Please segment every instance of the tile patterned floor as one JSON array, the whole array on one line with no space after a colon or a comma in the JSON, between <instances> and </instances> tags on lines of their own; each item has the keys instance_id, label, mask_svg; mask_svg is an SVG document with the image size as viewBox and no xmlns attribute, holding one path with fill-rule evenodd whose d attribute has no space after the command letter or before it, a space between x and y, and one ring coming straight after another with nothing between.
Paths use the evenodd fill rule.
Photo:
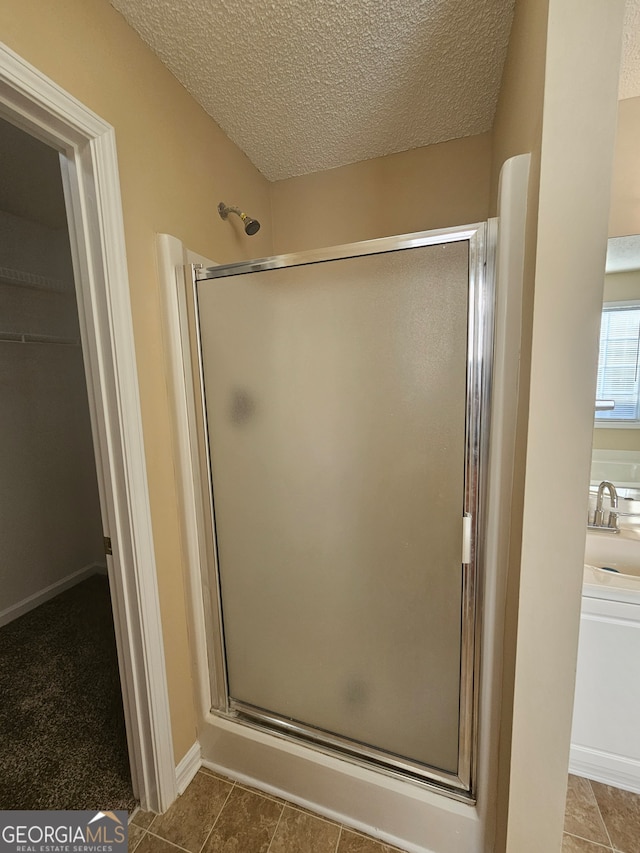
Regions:
<instances>
[{"instance_id":1,"label":"tile patterned floor","mask_svg":"<svg viewBox=\"0 0 640 853\"><path fill-rule=\"evenodd\" d=\"M189 853L399 853L398 849L377 841L284 801L238 784L202 768L183 794L163 816L138 811L129 826L129 853L175 853L180 850Z\"/></svg>"},{"instance_id":2,"label":"tile patterned floor","mask_svg":"<svg viewBox=\"0 0 640 853\"><path fill-rule=\"evenodd\" d=\"M163 816L138 811L129 826L129 849L130 853L247 853L400 853L397 849L278 799L241 785L202 768L184 793ZM579 777L569 776L562 853L640 853L640 796Z\"/></svg>"},{"instance_id":3,"label":"tile patterned floor","mask_svg":"<svg viewBox=\"0 0 640 853\"><path fill-rule=\"evenodd\" d=\"M640 795L615 788L580 777L570 775L567 795L562 853L606 853L611 850L617 853L640 853Z\"/></svg>"}]
</instances>

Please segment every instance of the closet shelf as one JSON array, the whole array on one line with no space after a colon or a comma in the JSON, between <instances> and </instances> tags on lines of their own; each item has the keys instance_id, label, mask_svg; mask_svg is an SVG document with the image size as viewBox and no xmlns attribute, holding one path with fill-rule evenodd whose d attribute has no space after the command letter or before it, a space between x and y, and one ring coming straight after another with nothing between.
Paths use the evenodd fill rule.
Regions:
<instances>
[{"instance_id":1,"label":"closet shelf","mask_svg":"<svg viewBox=\"0 0 640 853\"><path fill-rule=\"evenodd\" d=\"M70 295L74 294L74 290L64 280L55 278L46 277L20 270L17 270L0 266L0 280L2 283L51 292Z\"/></svg>"},{"instance_id":2,"label":"closet shelf","mask_svg":"<svg viewBox=\"0 0 640 853\"><path fill-rule=\"evenodd\" d=\"M0 332L0 342L11 343L34 344L50 344L72 346L80 346L80 341L76 338L70 338L48 335L41 335L22 333Z\"/></svg>"}]
</instances>

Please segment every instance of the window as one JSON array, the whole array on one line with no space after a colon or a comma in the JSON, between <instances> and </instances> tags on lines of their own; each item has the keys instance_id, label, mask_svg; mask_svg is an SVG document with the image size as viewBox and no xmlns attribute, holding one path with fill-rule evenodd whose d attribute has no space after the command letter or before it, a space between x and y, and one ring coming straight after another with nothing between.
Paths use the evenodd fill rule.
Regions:
<instances>
[{"instance_id":1,"label":"window","mask_svg":"<svg viewBox=\"0 0 640 853\"><path fill-rule=\"evenodd\" d=\"M612 426L629 426L640 427L640 302L629 302L625 303L605 303L602 314L596 396L597 401L612 401L615 406L609 410L596 410L596 424Z\"/></svg>"}]
</instances>

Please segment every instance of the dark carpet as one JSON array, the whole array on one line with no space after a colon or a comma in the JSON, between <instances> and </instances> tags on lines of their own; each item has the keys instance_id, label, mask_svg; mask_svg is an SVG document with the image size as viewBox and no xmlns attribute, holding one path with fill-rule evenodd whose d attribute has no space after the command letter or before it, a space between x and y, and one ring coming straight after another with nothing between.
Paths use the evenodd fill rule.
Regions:
<instances>
[{"instance_id":1,"label":"dark carpet","mask_svg":"<svg viewBox=\"0 0 640 853\"><path fill-rule=\"evenodd\" d=\"M0 629L0 809L48 810L53 809L110 810L122 809L133 810L137 804L132 791L108 581L105 576L95 575Z\"/></svg>"}]
</instances>

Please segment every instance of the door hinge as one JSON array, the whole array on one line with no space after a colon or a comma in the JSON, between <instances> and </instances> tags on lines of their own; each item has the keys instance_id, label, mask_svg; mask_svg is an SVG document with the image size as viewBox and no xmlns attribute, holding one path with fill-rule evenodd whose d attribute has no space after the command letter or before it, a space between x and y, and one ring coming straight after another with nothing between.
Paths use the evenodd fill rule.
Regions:
<instances>
[{"instance_id":1,"label":"door hinge","mask_svg":"<svg viewBox=\"0 0 640 853\"><path fill-rule=\"evenodd\" d=\"M104 536L103 539L104 547L104 551L106 556L110 556L113 554L112 549L112 545L111 538Z\"/></svg>"}]
</instances>

